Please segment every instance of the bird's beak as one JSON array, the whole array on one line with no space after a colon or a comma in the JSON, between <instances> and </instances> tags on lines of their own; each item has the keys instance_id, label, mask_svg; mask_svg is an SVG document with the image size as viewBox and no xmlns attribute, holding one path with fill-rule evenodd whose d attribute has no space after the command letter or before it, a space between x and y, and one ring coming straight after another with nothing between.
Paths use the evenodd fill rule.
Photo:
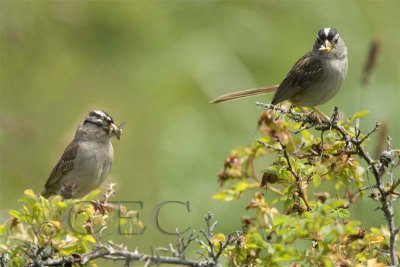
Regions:
<instances>
[{"instance_id":1,"label":"bird's beak","mask_svg":"<svg viewBox=\"0 0 400 267\"><path fill-rule=\"evenodd\" d=\"M122 133L122 129L121 128L116 126L114 123L111 123L108 128L108 133L110 137L114 134L118 140L119 140Z\"/></svg>"},{"instance_id":2,"label":"bird's beak","mask_svg":"<svg viewBox=\"0 0 400 267\"><path fill-rule=\"evenodd\" d=\"M321 51L325 52L329 52L331 51L333 47L331 42L327 40L326 41L325 39L324 44L321 45L319 49Z\"/></svg>"}]
</instances>

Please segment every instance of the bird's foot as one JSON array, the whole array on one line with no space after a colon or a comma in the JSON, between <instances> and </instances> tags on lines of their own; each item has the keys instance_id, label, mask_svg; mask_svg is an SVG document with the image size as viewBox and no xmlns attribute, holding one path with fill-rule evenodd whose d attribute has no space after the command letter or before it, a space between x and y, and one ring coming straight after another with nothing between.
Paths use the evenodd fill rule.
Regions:
<instances>
[{"instance_id":1,"label":"bird's foot","mask_svg":"<svg viewBox=\"0 0 400 267\"><path fill-rule=\"evenodd\" d=\"M331 118L318 109L314 107L312 109L318 114L314 116L319 124L323 124L325 122L330 122Z\"/></svg>"}]
</instances>

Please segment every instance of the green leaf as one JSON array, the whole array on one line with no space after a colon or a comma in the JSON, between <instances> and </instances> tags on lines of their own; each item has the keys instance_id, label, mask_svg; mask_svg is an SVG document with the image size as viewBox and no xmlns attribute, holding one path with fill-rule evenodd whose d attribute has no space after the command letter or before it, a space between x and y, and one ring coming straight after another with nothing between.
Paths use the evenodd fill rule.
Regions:
<instances>
[{"instance_id":1,"label":"green leaf","mask_svg":"<svg viewBox=\"0 0 400 267\"><path fill-rule=\"evenodd\" d=\"M332 212L333 216L337 219L345 219L350 217L350 212L346 209L341 208L336 210L335 210Z\"/></svg>"},{"instance_id":2,"label":"green leaf","mask_svg":"<svg viewBox=\"0 0 400 267\"><path fill-rule=\"evenodd\" d=\"M230 189L223 189L223 190L213 195L213 199L218 200L227 201L231 201L235 199L234 194L235 196L235 191Z\"/></svg>"},{"instance_id":3,"label":"green leaf","mask_svg":"<svg viewBox=\"0 0 400 267\"><path fill-rule=\"evenodd\" d=\"M76 241L75 240L71 242L68 242L66 246L62 247L61 251L61 255L65 255L66 256L78 251L78 245Z\"/></svg>"},{"instance_id":4,"label":"green leaf","mask_svg":"<svg viewBox=\"0 0 400 267\"><path fill-rule=\"evenodd\" d=\"M81 199L84 201L88 201L97 199L100 194L101 194L101 190L97 189L92 191L83 198Z\"/></svg>"},{"instance_id":5,"label":"green leaf","mask_svg":"<svg viewBox=\"0 0 400 267\"><path fill-rule=\"evenodd\" d=\"M333 267L334 265L331 259L324 259L323 262L324 260L324 265L323 266L329 267Z\"/></svg>"},{"instance_id":6,"label":"green leaf","mask_svg":"<svg viewBox=\"0 0 400 267\"><path fill-rule=\"evenodd\" d=\"M366 116L368 113L369 115L369 111L367 110L361 110L363 111L359 111L355 113L354 114L352 118L353 120L359 118Z\"/></svg>"},{"instance_id":7,"label":"green leaf","mask_svg":"<svg viewBox=\"0 0 400 267\"><path fill-rule=\"evenodd\" d=\"M35 201L38 197L33 191L32 189L28 189L24 191L25 196L31 198L31 199L35 199Z\"/></svg>"},{"instance_id":8,"label":"green leaf","mask_svg":"<svg viewBox=\"0 0 400 267\"><path fill-rule=\"evenodd\" d=\"M317 174L313 176L313 183L314 187L318 187L321 183L321 176Z\"/></svg>"},{"instance_id":9,"label":"green leaf","mask_svg":"<svg viewBox=\"0 0 400 267\"><path fill-rule=\"evenodd\" d=\"M56 205L58 209L62 210L66 210L68 207L68 206L65 202L61 201L59 202L57 202Z\"/></svg>"},{"instance_id":10,"label":"green leaf","mask_svg":"<svg viewBox=\"0 0 400 267\"><path fill-rule=\"evenodd\" d=\"M18 211L14 210L9 210L9 214L15 218L21 221L25 221L25 219L23 215Z\"/></svg>"},{"instance_id":11,"label":"green leaf","mask_svg":"<svg viewBox=\"0 0 400 267\"><path fill-rule=\"evenodd\" d=\"M276 226L280 226L280 225L288 222L289 220L288 216L282 216L280 217L279 217L275 219L274 218L273 225Z\"/></svg>"},{"instance_id":12,"label":"green leaf","mask_svg":"<svg viewBox=\"0 0 400 267\"><path fill-rule=\"evenodd\" d=\"M356 255L356 259L359 261L363 262L367 262L367 259L365 255L363 254L365 253L360 253Z\"/></svg>"},{"instance_id":13,"label":"green leaf","mask_svg":"<svg viewBox=\"0 0 400 267\"><path fill-rule=\"evenodd\" d=\"M73 224L73 231L79 234L86 234L87 232L85 227L84 226L87 222L89 218L89 216L84 212L82 212L77 215Z\"/></svg>"},{"instance_id":14,"label":"green leaf","mask_svg":"<svg viewBox=\"0 0 400 267\"><path fill-rule=\"evenodd\" d=\"M340 199L336 199L331 202L330 203L332 206L332 208L337 208L341 207L345 205L345 201Z\"/></svg>"},{"instance_id":15,"label":"green leaf","mask_svg":"<svg viewBox=\"0 0 400 267\"><path fill-rule=\"evenodd\" d=\"M89 242L95 244L96 242L95 238L91 235L85 235L83 238L84 240Z\"/></svg>"},{"instance_id":16,"label":"green leaf","mask_svg":"<svg viewBox=\"0 0 400 267\"><path fill-rule=\"evenodd\" d=\"M246 182L238 182L235 186L235 191L239 193L243 192L244 190L248 188L249 184Z\"/></svg>"}]
</instances>

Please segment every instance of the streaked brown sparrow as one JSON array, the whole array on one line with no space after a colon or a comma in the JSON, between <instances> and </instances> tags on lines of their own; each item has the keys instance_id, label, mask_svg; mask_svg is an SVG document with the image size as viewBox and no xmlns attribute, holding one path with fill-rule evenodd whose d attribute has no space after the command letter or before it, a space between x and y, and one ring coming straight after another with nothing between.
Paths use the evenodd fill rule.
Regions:
<instances>
[{"instance_id":1,"label":"streaked brown sparrow","mask_svg":"<svg viewBox=\"0 0 400 267\"><path fill-rule=\"evenodd\" d=\"M284 80L279 85L252 89L237 92L223 95L211 101L210 103L216 103L254 95L269 93L276 91L271 104L277 104L285 100L289 100L294 104L300 107L312 107L323 104L332 98L338 92L347 72L348 67L347 48L343 40L335 28L323 28L318 32L317 37L312 50L308 52L296 62Z\"/></svg>"},{"instance_id":2,"label":"streaked brown sparrow","mask_svg":"<svg viewBox=\"0 0 400 267\"><path fill-rule=\"evenodd\" d=\"M56 165L50 174L45 185L45 189L41 194L47 198L53 195L60 195L65 198L80 198L100 186L110 171L114 155L113 148L110 139L114 136L119 140L122 130L114 124L113 120L106 112L99 110L93 110L86 116L84 120L79 126L73 140L67 147Z\"/></svg>"}]
</instances>

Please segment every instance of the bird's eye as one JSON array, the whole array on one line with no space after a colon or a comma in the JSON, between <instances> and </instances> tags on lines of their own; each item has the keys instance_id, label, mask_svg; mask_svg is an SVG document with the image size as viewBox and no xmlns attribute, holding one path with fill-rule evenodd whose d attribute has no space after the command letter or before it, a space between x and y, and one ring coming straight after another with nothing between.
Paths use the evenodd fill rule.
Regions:
<instances>
[{"instance_id":1,"label":"bird's eye","mask_svg":"<svg viewBox=\"0 0 400 267\"><path fill-rule=\"evenodd\" d=\"M338 42L338 38L336 38L335 40L334 38L334 43L337 43Z\"/></svg>"}]
</instances>

